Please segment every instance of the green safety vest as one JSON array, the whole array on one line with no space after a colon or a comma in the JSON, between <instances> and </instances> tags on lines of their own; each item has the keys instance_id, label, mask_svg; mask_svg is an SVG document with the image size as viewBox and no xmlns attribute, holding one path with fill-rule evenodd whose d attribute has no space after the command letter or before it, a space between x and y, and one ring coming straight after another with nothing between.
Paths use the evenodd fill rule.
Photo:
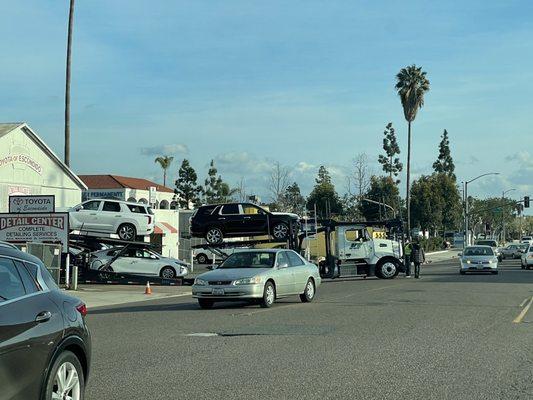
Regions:
<instances>
[{"instance_id":1,"label":"green safety vest","mask_svg":"<svg viewBox=\"0 0 533 400\"><path fill-rule=\"evenodd\" d=\"M405 255L410 255L412 251L412 244L410 243L405 246L404 251Z\"/></svg>"}]
</instances>

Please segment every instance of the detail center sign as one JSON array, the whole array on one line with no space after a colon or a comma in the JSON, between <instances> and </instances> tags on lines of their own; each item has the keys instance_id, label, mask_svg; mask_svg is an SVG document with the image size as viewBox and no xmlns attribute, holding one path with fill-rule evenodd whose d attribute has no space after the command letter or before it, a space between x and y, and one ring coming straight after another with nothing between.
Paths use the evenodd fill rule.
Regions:
<instances>
[{"instance_id":1,"label":"detail center sign","mask_svg":"<svg viewBox=\"0 0 533 400\"><path fill-rule=\"evenodd\" d=\"M30 195L26 196L9 196L9 213L51 213L55 212L55 196L51 195L37 195L33 196Z\"/></svg>"},{"instance_id":2,"label":"detail center sign","mask_svg":"<svg viewBox=\"0 0 533 400\"><path fill-rule=\"evenodd\" d=\"M19 243L33 242L48 243L61 243L63 247L63 252L68 252L68 237L69 233L68 218L68 213L40 213L36 214L0 214L0 241Z\"/></svg>"}]
</instances>

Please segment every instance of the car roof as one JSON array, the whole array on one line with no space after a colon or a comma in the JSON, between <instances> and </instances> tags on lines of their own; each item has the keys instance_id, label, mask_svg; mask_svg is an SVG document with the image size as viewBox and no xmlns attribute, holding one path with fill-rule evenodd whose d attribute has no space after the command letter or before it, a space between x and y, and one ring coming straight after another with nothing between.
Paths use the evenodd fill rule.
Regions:
<instances>
[{"instance_id":1,"label":"car roof","mask_svg":"<svg viewBox=\"0 0 533 400\"><path fill-rule=\"evenodd\" d=\"M32 255L22 251L18 249L14 249L9 247L0 246L0 256L14 258L33 263L40 265L42 265L42 261L38 258Z\"/></svg>"},{"instance_id":2,"label":"car roof","mask_svg":"<svg viewBox=\"0 0 533 400\"><path fill-rule=\"evenodd\" d=\"M83 202L96 201L105 201L121 203L130 205L134 205L147 207L151 207L151 205L143 203L137 202L132 202L114 199L98 198L93 198L85 201Z\"/></svg>"}]
</instances>

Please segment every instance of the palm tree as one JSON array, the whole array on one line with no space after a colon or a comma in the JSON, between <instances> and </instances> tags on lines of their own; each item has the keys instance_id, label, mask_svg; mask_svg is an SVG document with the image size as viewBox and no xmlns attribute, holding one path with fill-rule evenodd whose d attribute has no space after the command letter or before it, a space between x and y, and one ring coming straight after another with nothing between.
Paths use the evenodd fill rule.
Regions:
<instances>
[{"instance_id":1,"label":"palm tree","mask_svg":"<svg viewBox=\"0 0 533 400\"><path fill-rule=\"evenodd\" d=\"M70 91L71 69L71 49L73 28L73 24L74 10L75 0L70 0L70 6L68 26L67 43L66 77L65 100L65 127L64 160L66 165L70 167Z\"/></svg>"},{"instance_id":2,"label":"palm tree","mask_svg":"<svg viewBox=\"0 0 533 400\"><path fill-rule=\"evenodd\" d=\"M408 140L406 180L407 226L408 235L410 238L411 232L410 207L410 168L411 146L411 124L415 119L418 111L424 104L424 94L429 91L430 83L426 76L426 72L414 64L413 65L402 68L396 76L397 83L395 87L400 98L403 108L405 118L408 123Z\"/></svg>"},{"instance_id":3,"label":"palm tree","mask_svg":"<svg viewBox=\"0 0 533 400\"><path fill-rule=\"evenodd\" d=\"M163 177L164 179L163 186L166 186L166 172L167 170L170 166L172 162L174 157L168 156L160 156L155 159L155 162L160 164L160 165L163 170Z\"/></svg>"}]
</instances>

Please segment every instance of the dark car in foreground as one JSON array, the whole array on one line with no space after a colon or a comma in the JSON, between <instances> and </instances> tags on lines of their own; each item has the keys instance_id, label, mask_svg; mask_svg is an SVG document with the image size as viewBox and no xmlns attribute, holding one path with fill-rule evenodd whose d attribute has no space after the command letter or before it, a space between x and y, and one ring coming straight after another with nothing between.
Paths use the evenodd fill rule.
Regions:
<instances>
[{"instance_id":1,"label":"dark car in foreground","mask_svg":"<svg viewBox=\"0 0 533 400\"><path fill-rule=\"evenodd\" d=\"M19 400L83 399L90 364L91 346L90 334L85 322L86 306L78 299L67 295L59 289L43 264L38 258L6 246L0 246L0 399Z\"/></svg>"},{"instance_id":2,"label":"dark car in foreground","mask_svg":"<svg viewBox=\"0 0 533 400\"><path fill-rule=\"evenodd\" d=\"M205 238L208 243L212 244L221 243L227 237L240 237L266 235L270 235L276 240L287 240L290 234L290 228L291 224L295 230L298 229L299 221L299 216L291 213L277 213L268 211L261 207L251 203L228 203L212 205L202 206L192 215L190 222L190 230L191 236Z\"/></svg>"}]
</instances>

